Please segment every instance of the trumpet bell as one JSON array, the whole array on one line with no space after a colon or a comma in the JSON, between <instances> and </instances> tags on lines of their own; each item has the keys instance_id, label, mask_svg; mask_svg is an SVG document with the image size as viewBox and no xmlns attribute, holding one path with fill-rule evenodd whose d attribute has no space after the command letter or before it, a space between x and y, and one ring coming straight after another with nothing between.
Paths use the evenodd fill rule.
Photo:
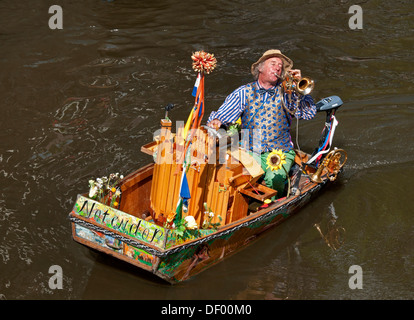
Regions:
<instances>
[{"instance_id":1,"label":"trumpet bell","mask_svg":"<svg viewBox=\"0 0 414 320\"><path fill-rule=\"evenodd\" d=\"M299 80L297 84L296 91L301 94L304 95L310 94L314 88L314 82L312 79L305 77Z\"/></svg>"},{"instance_id":2,"label":"trumpet bell","mask_svg":"<svg viewBox=\"0 0 414 320\"><path fill-rule=\"evenodd\" d=\"M307 77L299 78L294 78L290 75L288 74L282 84L284 89L286 93L290 94L294 91L298 93L298 94L305 95L310 94L314 88L314 84L315 85L313 80Z\"/></svg>"}]
</instances>

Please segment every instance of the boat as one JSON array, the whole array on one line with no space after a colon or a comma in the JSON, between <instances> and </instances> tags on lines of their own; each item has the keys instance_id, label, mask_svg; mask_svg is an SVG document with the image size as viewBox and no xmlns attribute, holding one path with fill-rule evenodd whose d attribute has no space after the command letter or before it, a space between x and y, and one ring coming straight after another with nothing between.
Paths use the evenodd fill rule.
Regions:
<instances>
[{"instance_id":1,"label":"boat","mask_svg":"<svg viewBox=\"0 0 414 320\"><path fill-rule=\"evenodd\" d=\"M154 136L154 140L142 146L141 151L151 157L149 163L124 177L116 174L90 181L90 191L78 195L72 210L69 214L73 240L85 246L109 255L152 273L171 284L185 281L241 250L297 212L317 195L323 187L333 182L342 170L347 158L346 152L342 149L332 148L332 141L337 122L335 115L344 102L337 96L330 96L316 103L317 112L326 112L326 117L319 144L311 154L295 148L295 162L290 171L285 194L279 198L276 191L265 186L261 180L263 171L241 144L241 131L230 128L217 130L201 125L200 118L189 134L188 126L177 126L176 134L172 132L172 122L168 115L172 105L166 106L166 116L161 121L160 129ZM199 110L203 96L197 95L194 111ZM203 85L203 76L201 72L201 85Z\"/></svg>"}]
</instances>

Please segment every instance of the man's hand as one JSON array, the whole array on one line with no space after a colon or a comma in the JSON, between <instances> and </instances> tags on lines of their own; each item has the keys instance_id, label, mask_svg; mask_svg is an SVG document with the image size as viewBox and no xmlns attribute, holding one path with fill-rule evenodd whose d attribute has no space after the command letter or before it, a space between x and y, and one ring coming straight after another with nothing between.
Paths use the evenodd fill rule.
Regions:
<instances>
[{"instance_id":1,"label":"man's hand","mask_svg":"<svg viewBox=\"0 0 414 320\"><path fill-rule=\"evenodd\" d=\"M218 130L220 127L222 123L219 119L214 119L208 123L207 122L207 126L208 126L216 130Z\"/></svg>"},{"instance_id":2,"label":"man's hand","mask_svg":"<svg viewBox=\"0 0 414 320\"><path fill-rule=\"evenodd\" d=\"M289 73L295 78L302 78L301 74L301 70L299 69L292 69L288 71L290 72Z\"/></svg>"}]
</instances>

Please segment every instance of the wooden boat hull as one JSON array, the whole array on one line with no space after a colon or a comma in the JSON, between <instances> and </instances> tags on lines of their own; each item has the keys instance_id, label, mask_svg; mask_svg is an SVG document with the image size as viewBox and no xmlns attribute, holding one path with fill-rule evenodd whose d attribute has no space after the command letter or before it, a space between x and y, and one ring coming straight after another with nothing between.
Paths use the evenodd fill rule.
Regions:
<instances>
[{"instance_id":1,"label":"wooden boat hull","mask_svg":"<svg viewBox=\"0 0 414 320\"><path fill-rule=\"evenodd\" d=\"M184 241L179 240L173 229L168 229L132 215L120 210L115 209L93 200L84 195L79 195L69 218L72 224L72 234L74 240L89 247L113 256L148 271L173 284L186 280L237 252L259 237L266 231L271 229L286 219L311 200L328 181L326 178L321 184L309 182L299 195L293 197L280 199L267 208L262 209L234 222L228 224L216 230L206 230L191 239ZM141 175L148 170L148 166L136 172L134 176ZM149 181L152 176L148 175Z\"/></svg>"},{"instance_id":2,"label":"wooden boat hull","mask_svg":"<svg viewBox=\"0 0 414 320\"><path fill-rule=\"evenodd\" d=\"M141 151L152 156L154 162L136 171L116 183L116 187L105 185L105 193L100 189L99 202L80 194L69 216L72 226L72 234L75 241L151 272L170 283L175 283L186 280L240 250L264 233L285 220L306 204L328 183L335 180L346 161L347 155L343 148L329 151L337 122L334 113L343 104L339 97L333 96L322 100L315 105L318 111L327 111L326 120L319 145L312 156L296 149L295 167L291 169L288 181L287 196L267 204L277 196L277 191L264 185L261 180L264 172L249 150L240 146L240 133L217 132L206 126L197 127L189 136L182 127L178 126L176 135L171 132L172 122L167 118L161 120L161 129L152 142L141 147ZM96 196L95 183L92 179L90 195ZM103 184L97 181L100 188Z\"/></svg>"}]
</instances>

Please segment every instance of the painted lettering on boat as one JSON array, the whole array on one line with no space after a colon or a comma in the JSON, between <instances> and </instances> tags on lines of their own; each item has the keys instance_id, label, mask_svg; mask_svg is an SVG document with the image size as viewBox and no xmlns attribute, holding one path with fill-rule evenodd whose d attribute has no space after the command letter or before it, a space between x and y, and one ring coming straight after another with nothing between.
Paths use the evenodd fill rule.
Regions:
<instances>
[{"instance_id":1,"label":"painted lettering on boat","mask_svg":"<svg viewBox=\"0 0 414 320\"><path fill-rule=\"evenodd\" d=\"M79 196L75 205L74 212L81 216L94 221L99 224L127 235L162 248L164 236L164 229L158 226L133 216L121 211L85 197Z\"/></svg>"}]
</instances>

